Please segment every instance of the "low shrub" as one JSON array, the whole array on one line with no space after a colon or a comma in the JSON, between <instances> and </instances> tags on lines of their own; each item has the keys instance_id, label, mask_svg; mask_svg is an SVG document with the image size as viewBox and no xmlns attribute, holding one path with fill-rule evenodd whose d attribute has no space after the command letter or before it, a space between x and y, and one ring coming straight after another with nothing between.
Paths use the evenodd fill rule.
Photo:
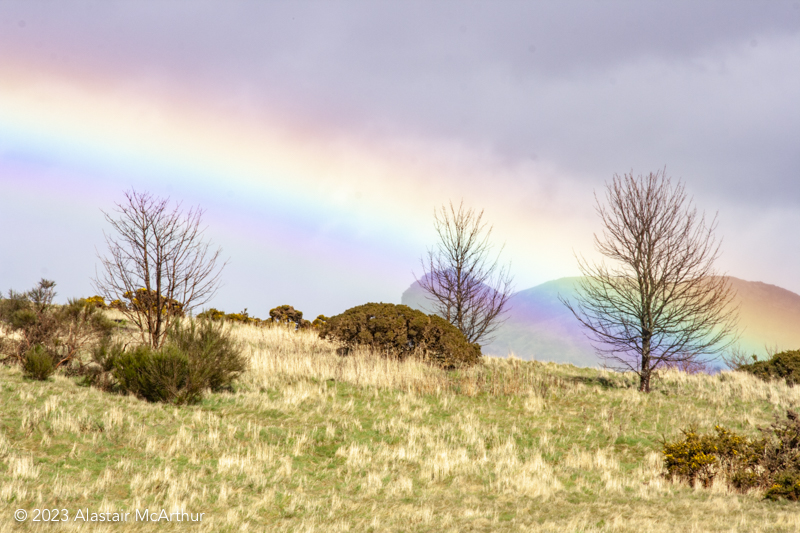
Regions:
<instances>
[{"instance_id":1,"label":"low shrub","mask_svg":"<svg viewBox=\"0 0 800 533\"><path fill-rule=\"evenodd\" d=\"M10 291L8 298L0 299L0 323L14 335L4 337L0 346L0 352L5 356L4 361L26 365L30 350L38 347L51 357L53 369L79 367L83 365L82 357L90 352L92 348L109 337L115 327L114 322L107 319L95 302L86 299L70 300L65 306L52 303L56 294L54 282L42 279L38 285L29 291L22 293ZM39 351L35 357L41 360L43 352Z\"/></svg>"},{"instance_id":2,"label":"low shrub","mask_svg":"<svg viewBox=\"0 0 800 533\"><path fill-rule=\"evenodd\" d=\"M328 322L329 318L324 315L320 314L311 324L312 328L318 331L322 329Z\"/></svg>"},{"instance_id":3,"label":"low shrub","mask_svg":"<svg viewBox=\"0 0 800 533\"><path fill-rule=\"evenodd\" d=\"M158 383L160 381L153 367L154 350L149 345L141 345L134 348L122 351L113 357L113 374L121 391L132 394L151 402L156 402L170 399L165 390L159 390Z\"/></svg>"},{"instance_id":4,"label":"low shrub","mask_svg":"<svg viewBox=\"0 0 800 533\"><path fill-rule=\"evenodd\" d=\"M767 497L774 499L781 497L797 500L800 490L800 486L796 486L800 478L800 416L794 411L788 409L786 419L777 419L767 428L760 430L765 433L769 433L770 439L764 451L764 456L761 463L767 475L763 483L764 487L768 488Z\"/></svg>"},{"instance_id":5,"label":"low shrub","mask_svg":"<svg viewBox=\"0 0 800 533\"><path fill-rule=\"evenodd\" d=\"M116 342L112 343L110 339L107 339L93 348L90 362L81 369L82 380L82 384L86 386L94 386L103 390L112 391L116 386L116 380L114 376L114 365L116 357L125 351L125 346L120 342Z\"/></svg>"},{"instance_id":6,"label":"low shrub","mask_svg":"<svg viewBox=\"0 0 800 533\"><path fill-rule=\"evenodd\" d=\"M297 329L304 329L311 326L311 322L303 318L303 313L289 305L282 305L270 310L270 319L273 323L293 326Z\"/></svg>"},{"instance_id":7,"label":"low shrub","mask_svg":"<svg viewBox=\"0 0 800 533\"><path fill-rule=\"evenodd\" d=\"M776 477L772 485L765 494L765 498L773 500L784 499L797 502L800 498L800 472L794 470L792 471L783 472Z\"/></svg>"},{"instance_id":8,"label":"low shrub","mask_svg":"<svg viewBox=\"0 0 800 533\"><path fill-rule=\"evenodd\" d=\"M800 415L788 409L785 420L778 419L767 428L758 428L764 437L757 439L749 439L719 426L715 427L716 435L700 435L693 429L683 431L685 439L674 442L665 442L663 446L664 461L667 477L684 481L693 486L699 480L705 488L710 486L718 475L724 472L728 483L732 488L743 492L755 488L765 490L765 497L771 499L784 498L794 500L800 499Z\"/></svg>"},{"instance_id":9,"label":"low shrub","mask_svg":"<svg viewBox=\"0 0 800 533\"><path fill-rule=\"evenodd\" d=\"M129 301L124 307L142 313L149 309L155 311L158 307L159 302L161 302L161 309L163 313L171 316L184 317L183 304L174 299L161 295L155 290L144 288L138 288L135 292L129 291L125 292L122 297Z\"/></svg>"},{"instance_id":10,"label":"low shrub","mask_svg":"<svg viewBox=\"0 0 800 533\"><path fill-rule=\"evenodd\" d=\"M47 380L55 371L55 367L52 355L41 345L36 345L29 349L24 356L23 367L24 375L29 378L41 381Z\"/></svg>"},{"instance_id":11,"label":"low shrub","mask_svg":"<svg viewBox=\"0 0 800 533\"><path fill-rule=\"evenodd\" d=\"M199 319L214 320L219 321L225 319L226 315L223 311L218 310L215 308L211 308L198 314L197 317Z\"/></svg>"},{"instance_id":12,"label":"low shrub","mask_svg":"<svg viewBox=\"0 0 800 533\"><path fill-rule=\"evenodd\" d=\"M196 318L217 321L226 321L249 325L264 326L270 322L267 320L263 320L259 318L250 316L246 308L242 311L238 313L229 313L227 314L223 311L212 308L198 314Z\"/></svg>"},{"instance_id":13,"label":"low shrub","mask_svg":"<svg viewBox=\"0 0 800 533\"><path fill-rule=\"evenodd\" d=\"M758 461L763 450L763 441L752 441L721 426L715 426L716 435L699 435L694 428L682 431L684 439L680 441L663 443L663 453L667 478L681 480L693 487L697 480L706 488L711 486L719 473L724 472L729 480L741 490L748 489L757 468Z\"/></svg>"},{"instance_id":14,"label":"low shrub","mask_svg":"<svg viewBox=\"0 0 800 533\"><path fill-rule=\"evenodd\" d=\"M240 347L221 325L208 321L184 321L173 326L168 333L165 345L157 351L145 345L129 349L112 348L109 353L101 355L106 365L112 368L112 374L120 391L131 393L150 402L167 402L179 404L199 403L205 390L219 391L231 387L233 379L246 369L246 361Z\"/></svg>"},{"instance_id":15,"label":"low shrub","mask_svg":"<svg viewBox=\"0 0 800 533\"><path fill-rule=\"evenodd\" d=\"M264 321L259 318L250 316L246 307L244 310L238 313L232 313L224 315L224 319L228 321L237 323L242 324L246 324L259 326L263 325Z\"/></svg>"},{"instance_id":16,"label":"low shrub","mask_svg":"<svg viewBox=\"0 0 800 533\"><path fill-rule=\"evenodd\" d=\"M738 367L738 370L750 373L766 381L777 379L784 379L786 383L792 386L800 382L800 350L791 350L774 354L773 356L766 360L762 361L756 361L750 364L743 364Z\"/></svg>"},{"instance_id":17,"label":"low shrub","mask_svg":"<svg viewBox=\"0 0 800 533\"><path fill-rule=\"evenodd\" d=\"M469 343L461 332L444 319L435 315L429 315L404 305L377 303L371 303L352 308L339 315L327 319L320 329L320 337L342 342L346 349L357 345L365 346L402 359L409 356L417 356L427 359L444 368L452 368L472 365L478 362L481 355L479 344Z\"/></svg>"},{"instance_id":18,"label":"low shrub","mask_svg":"<svg viewBox=\"0 0 800 533\"><path fill-rule=\"evenodd\" d=\"M209 322L186 321L172 328L168 334L167 345L173 345L189 358L192 380L202 383L203 387L216 391L230 388L232 381L247 368L247 362L241 347L226 331L222 325Z\"/></svg>"},{"instance_id":19,"label":"low shrub","mask_svg":"<svg viewBox=\"0 0 800 533\"><path fill-rule=\"evenodd\" d=\"M259 326L268 326L274 324L287 325L295 329L303 329L313 326L310 321L303 319L303 313L288 305L282 305L270 310L270 318L265 320L256 317L250 316L246 308L242 311L238 313L228 313L212 308L198 314L197 318L210 320L235 322L235 323Z\"/></svg>"},{"instance_id":20,"label":"low shrub","mask_svg":"<svg viewBox=\"0 0 800 533\"><path fill-rule=\"evenodd\" d=\"M94 306L101 309L105 309L108 308L103 297L98 295L96 295L85 299L87 304Z\"/></svg>"}]
</instances>

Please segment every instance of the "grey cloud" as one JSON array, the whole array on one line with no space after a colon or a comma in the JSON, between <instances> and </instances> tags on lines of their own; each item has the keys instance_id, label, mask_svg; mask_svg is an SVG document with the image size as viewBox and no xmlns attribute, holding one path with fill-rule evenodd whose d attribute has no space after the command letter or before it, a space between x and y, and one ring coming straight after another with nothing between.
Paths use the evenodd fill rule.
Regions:
<instances>
[{"instance_id":1,"label":"grey cloud","mask_svg":"<svg viewBox=\"0 0 800 533\"><path fill-rule=\"evenodd\" d=\"M800 207L800 150L796 149L800 131L800 3L793 1L685 1L479 2L139 2L4 2L0 8L0 42L23 54L39 54L105 69L124 79L168 84L186 91L203 91L244 113L277 109L295 118L354 135L416 137L489 147L511 165L534 159L547 160L598 187L614 172L654 170L666 164L670 173L684 177L701 196L755 208Z\"/></svg>"},{"instance_id":2,"label":"grey cloud","mask_svg":"<svg viewBox=\"0 0 800 533\"><path fill-rule=\"evenodd\" d=\"M790 182L798 163L793 139L800 137L796 96L800 91L795 45L800 39L800 8L796 1L686 1L674 2L331 2L327 3L205 2L5 2L0 10L1 41L23 53L49 55L54 62L90 63L126 78L173 84L187 90L212 90L235 105L280 107L287 113L340 128L450 138L485 143L511 158L546 157L577 171L603 174L635 164L636 153L651 165L697 161L687 167L705 173L709 162L732 181L732 190L746 192L751 175L762 172L762 194L775 194ZM738 79L720 74L730 57L763 47L771 51L752 60L786 62L784 71L744 72ZM773 46L782 39L788 49Z\"/></svg>"}]
</instances>

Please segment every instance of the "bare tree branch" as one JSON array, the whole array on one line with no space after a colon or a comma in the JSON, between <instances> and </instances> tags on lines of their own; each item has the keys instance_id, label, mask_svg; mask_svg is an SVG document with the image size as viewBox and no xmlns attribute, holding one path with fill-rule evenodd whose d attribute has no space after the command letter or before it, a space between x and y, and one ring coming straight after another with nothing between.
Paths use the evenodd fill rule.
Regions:
<instances>
[{"instance_id":1,"label":"bare tree branch","mask_svg":"<svg viewBox=\"0 0 800 533\"><path fill-rule=\"evenodd\" d=\"M201 226L203 211L198 208L192 208L184 214L179 203L171 208L168 200L132 190L125 193L125 201L116 205L116 216L103 212L114 232L104 234L108 249L107 256L99 256L102 268L93 281L98 293L110 300L128 300L129 304L122 311L141 331L143 340L155 347L161 346L173 318L202 305L212 298L218 287L221 273L226 263L219 265L221 249L212 250L209 243L202 238L204 230Z\"/></svg>"},{"instance_id":2,"label":"bare tree branch","mask_svg":"<svg viewBox=\"0 0 800 533\"><path fill-rule=\"evenodd\" d=\"M649 392L651 376L659 367L705 363L702 357L716 355L728 348L735 340L738 309L733 303L735 294L728 279L716 272L712 265L719 255L719 244L715 242L716 217L707 226L704 215L698 215L680 182L674 186L663 170L646 176L616 175L607 187L605 206L597 199L597 210L604 227L602 238L595 235L595 244L601 254L613 261L613 267L602 264L591 265L579 257L579 267L584 277L580 280L575 303L561 299L586 329L599 355L618 368L634 370L640 377L640 391Z\"/></svg>"},{"instance_id":3,"label":"bare tree branch","mask_svg":"<svg viewBox=\"0 0 800 533\"><path fill-rule=\"evenodd\" d=\"M503 321L502 316L508 309L508 301L512 293L512 277L507 266L498 266L499 256L492 261L490 257L491 248L489 240L492 229L482 221L483 213L464 208L463 201L456 210L451 202L448 209L444 206L434 212L436 231L440 240L435 248L430 250L422 261L423 277L417 280L433 304L435 313L441 316L460 329L469 342L489 342Z\"/></svg>"}]
</instances>

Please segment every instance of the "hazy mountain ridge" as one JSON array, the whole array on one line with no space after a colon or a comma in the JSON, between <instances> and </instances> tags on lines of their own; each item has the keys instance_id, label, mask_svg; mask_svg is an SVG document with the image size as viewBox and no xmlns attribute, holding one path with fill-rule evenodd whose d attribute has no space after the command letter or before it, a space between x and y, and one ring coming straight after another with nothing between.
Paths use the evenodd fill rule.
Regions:
<instances>
[{"instance_id":1,"label":"hazy mountain ridge","mask_svg":"<svg viewBox=\"0 0 800 533\"><path fill-rule=\"evenodd\" d=\"M559 299L559 295L569 299L574 298L578 276L554 280L516 293L510 298L511 308L504 323L498 330L494 340L483 347L483 354L505 356L511 353L521 358L571 363L581 366L595 366L601 362L577 320ZM763 357L767 348L782 350L800 348L800 295L774 285L729 277L740 307L739 320L740 337L738 343L743 350ZM403 293L401 303L427 312L431 311L430 304L419 284L415 282Z\"/></svg>"}]
</instances>

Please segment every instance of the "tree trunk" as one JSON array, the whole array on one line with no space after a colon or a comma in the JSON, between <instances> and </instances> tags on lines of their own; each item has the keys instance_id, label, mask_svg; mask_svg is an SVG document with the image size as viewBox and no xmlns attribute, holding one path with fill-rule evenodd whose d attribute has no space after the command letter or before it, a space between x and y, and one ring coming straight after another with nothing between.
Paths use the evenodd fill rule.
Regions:
<instances>
[{"instance_id":1,"label":"tree trunk","mask_svg":"<svg viewBox=\"0 0 800 533\"><path fill-rule=\"evenodd\" d=\"M640 384L639 391L649 393L650 391L651 366L650 355L650 346L651 336L648 331L643 331L642 338L642 354L640 376Z\"/></svg>"}]
</instances>

